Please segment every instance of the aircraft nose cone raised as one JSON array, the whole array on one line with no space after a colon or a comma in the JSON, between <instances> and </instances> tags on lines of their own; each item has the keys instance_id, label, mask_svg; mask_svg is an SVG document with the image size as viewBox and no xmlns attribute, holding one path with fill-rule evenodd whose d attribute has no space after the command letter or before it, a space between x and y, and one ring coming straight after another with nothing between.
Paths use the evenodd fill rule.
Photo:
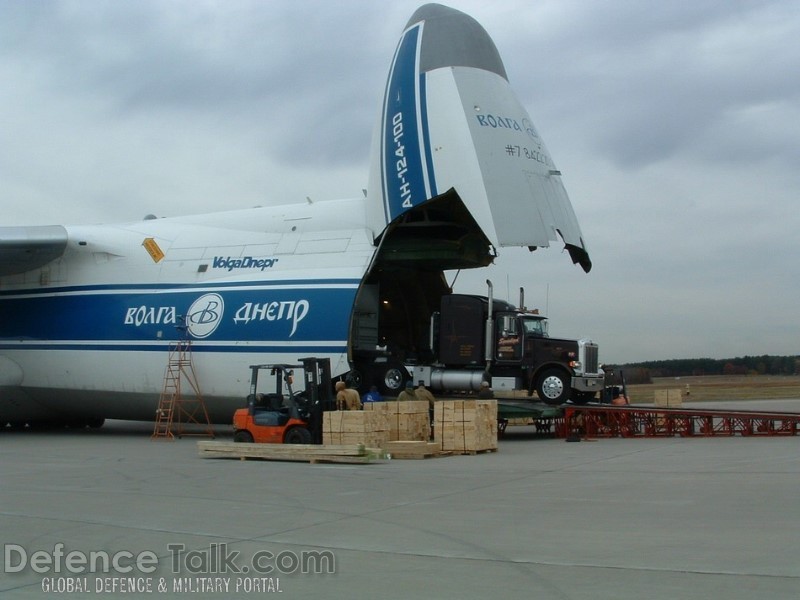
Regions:
<instances>
[{"instance_id":1,"label":"aircraft nose cone raised","mask_svg":"<svg viewBox=\"0 0 800 600\"><path fill-rule=\"evenodd\" d=\"M424 73L439 68L455 66L477 68L496 73L507 80L506 72L496 46L484 28L473 18L457 10L438 4L426 4L418 9L409 20L406 29L424 21L424 30L421 46L419 70Z\"/></svg>"}]
</instances>

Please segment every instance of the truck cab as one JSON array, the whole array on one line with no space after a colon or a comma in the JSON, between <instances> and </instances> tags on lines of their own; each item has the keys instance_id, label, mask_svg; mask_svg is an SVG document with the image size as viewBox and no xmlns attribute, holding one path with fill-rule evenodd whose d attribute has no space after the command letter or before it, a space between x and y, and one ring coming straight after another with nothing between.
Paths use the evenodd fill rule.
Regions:
<instances>
[{"instance_id":1,"label":"truck cab","mask_svg":"<svg viewBox=\"0 0 800 600\"><path fill-rule=\"evenodd\" d=\"M440 311L433 314L430 329L436 334L432 339L432 348L437 350L430 380L434 387L456 389L476 389L482 380L489 380L494 389L507 391L525 389L531 396L535 391L541 402L556 405L570 399L574 402L586 402L604 387L604 374L598 363L598 346L589 339L574 340L549 337L547 318L538 312L518 308L507 302L482 296L452 294L442 298ZM425 372L415 367L413 378L425 380Z\"/></svg>"},{"instance_id":2,"label":"truck cab","mask_svg":"<svg viewBox=\"0 0 800 600\"><path fill-rule=\"evenodd\" d=\"M502 313L495 320L496 341L495 356L498 361L520 361L527 339L548 337L547 319L536 312L523 315Z\"/></svg>"},{"instance_id":3,"label":"truck cab","mask_svg":"<svg viewBox=\"0 0 800 600\"><path fill-rule=\"evenodd\" d=\"M492 385L502 388L512 385L518 390L521 383L531 395L534 390L544 403L556 405L570 399L578 404L589 400L604 386L604 373L598 362L598 346L588 339L572 340L549 337L547 318L535 311L530 312L520 311L511 313L501 312L495 319L494 371L498 375ZM524 373L524 382L517 381L517 376ZM504 380L504 375L512 377L510 381Z\"/></svg>"}]
</instances>

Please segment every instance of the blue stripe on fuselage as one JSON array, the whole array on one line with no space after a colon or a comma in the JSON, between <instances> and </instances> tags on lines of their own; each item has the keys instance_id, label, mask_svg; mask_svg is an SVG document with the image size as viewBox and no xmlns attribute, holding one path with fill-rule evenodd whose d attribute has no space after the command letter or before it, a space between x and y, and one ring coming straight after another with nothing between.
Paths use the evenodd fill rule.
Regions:
<instances>
[{"instance_id":1,"label":"blue stripe on fuselage","mask_svg":"<svg viewBox=\"0 0 800 600\"><path fill-rule=\"evenodd\" d=\"M214 343L244 342L265 345L284 342L316 346L322 341L346 345L350 317L358 285L358 280L306 280L287 282L243 282L220 285L154 285L69 287L0 293L0 340L6 341L3 347L17 347L26 340L73 344L79 346L92 343L122 345L176 339L181 336L180 326L187 322L192 338Z\"/></svg>"},{"instance_id":2,"label":"blue stripe on fuselage","mask_svg":"<svg viewBox=\"0 0 800 600\"><path fill-rule=\"evenodd\" d=\"M345 353L347 349L346 343L338 342L313 344L313 342L305 344L288 346L253 343L243 344L204 344L192 343L192 351L196 353L240 353L318 355L340 353ZM17 343L0 343L0 350L36 350L59 351L113 351L136 352L156 352L163 353L166 346L166 342L149 344L137 344L108 342L101 344L94 342L73 343L69 342L56 343L21 341Z\"/></svg>"}]
</instances>

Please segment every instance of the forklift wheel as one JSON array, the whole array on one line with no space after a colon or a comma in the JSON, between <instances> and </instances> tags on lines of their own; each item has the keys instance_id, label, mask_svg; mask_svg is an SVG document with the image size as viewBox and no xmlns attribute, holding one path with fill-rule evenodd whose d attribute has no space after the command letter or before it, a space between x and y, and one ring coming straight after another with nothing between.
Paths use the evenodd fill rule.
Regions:
<instances>
[{"instance_id":1,"label":"forklift wheel","mask_svg":"<svg viewBox=\"0 0 800 600\"><path fill-rule=\"evenodd\" d=\"M285 434L284 443L289 444L308 444L312 443L312 436L310 431L303 427L298 426L291 429Z\"/></svg>"},{"instance_id":2,"label":"forklift wheel","mask_svg":"<svg viewBox=\"0 0 800 600\"><path fill-rule=\"evenodd\" d=\"M253 443L254 439L252 435L249 431L244 430L236 431L233 437L233 441L237 443Z\"/></svg>"}]
</instances>

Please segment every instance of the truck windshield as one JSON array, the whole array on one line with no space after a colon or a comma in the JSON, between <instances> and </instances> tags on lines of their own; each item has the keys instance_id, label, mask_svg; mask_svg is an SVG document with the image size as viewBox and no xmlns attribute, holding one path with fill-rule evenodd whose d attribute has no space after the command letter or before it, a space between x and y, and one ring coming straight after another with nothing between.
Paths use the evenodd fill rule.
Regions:
<instances>
[{"instance_id":1,"label":"truck windshield","mask_svg":"<svg viewBox=\"0 0 800 600\"><path fill-rule=\"evenodd\" d=\"M522 321L525 332L528 335L547 337L548 334L547 329L547 323L546 319L538 318L523 318Z\"/></svg>"}]
</instances>

